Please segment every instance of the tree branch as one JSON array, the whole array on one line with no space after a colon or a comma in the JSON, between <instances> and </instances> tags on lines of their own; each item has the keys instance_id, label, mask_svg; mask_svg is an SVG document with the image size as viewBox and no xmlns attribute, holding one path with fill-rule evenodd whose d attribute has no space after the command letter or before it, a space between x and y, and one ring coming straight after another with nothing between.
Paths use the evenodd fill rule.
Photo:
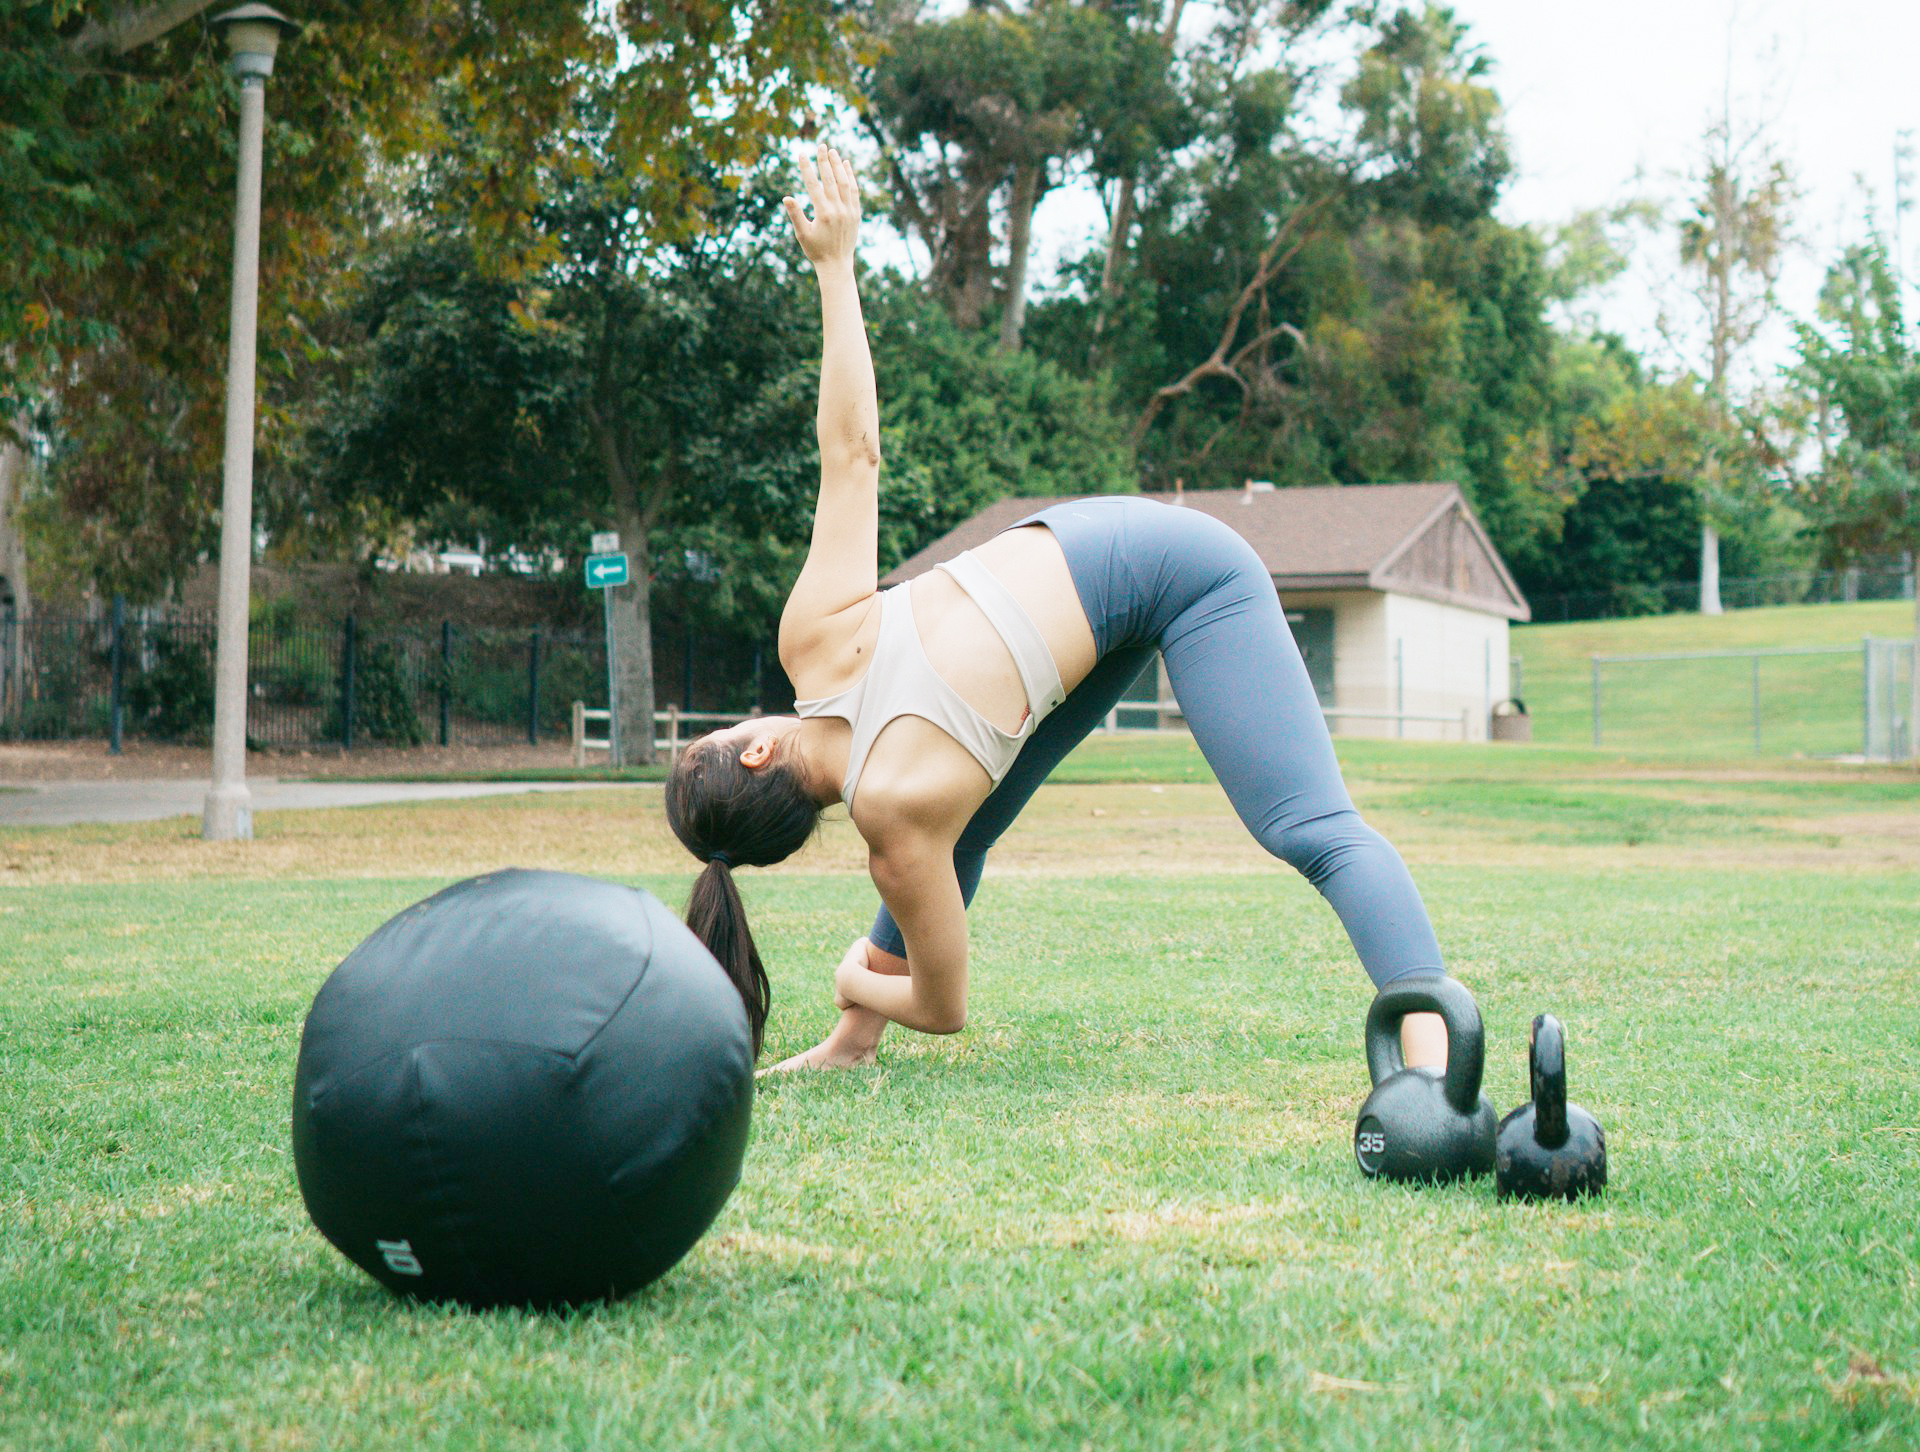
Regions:
<instances>
[{"instance_id":1,"label":"tree branch","mask_svg":"<svg viewBox=\"0 0 1920 1452\"><path fill-rule=\"evenodd\" d=\"M1244 390L1247 386L1237 371L1249 353L1287 332L1303 345L1304 337L1292 325L1283 323L1257 333L1253 341L1228 355L1248 307L1264 295L1265 289L1316 233L1302 228L1307 221L1333 201L1333 192L1295 209L1259 256L1253 274L1234 299L1216 346L1210 355L1181 378L1154 391L1132 431L1132 443L1137 448L1166 404L1191 392L1205 377L1230 376ZM1284 246L1297 231L1291 246Z\"/></svg>"},{"instance_id":2,"label":"tree branch","mask_svg":"<svg viewBox=\"0 0 1920 1452\"><path fill-rule=\"evenodd\" d=\"M89 57L104 51L120 55L155 39L211 6L214 0L158 0L158 3L124 5L107 22L89 21L69 42L70 48L79 55Z\"/></svg>"}]
</instances>

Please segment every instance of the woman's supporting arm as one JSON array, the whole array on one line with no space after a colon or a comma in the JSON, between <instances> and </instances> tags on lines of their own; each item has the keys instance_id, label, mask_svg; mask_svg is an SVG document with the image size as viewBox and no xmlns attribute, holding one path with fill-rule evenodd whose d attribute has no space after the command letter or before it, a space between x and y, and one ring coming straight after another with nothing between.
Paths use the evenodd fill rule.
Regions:
<instances>
[{"instance_id":1,"label":"woman's supporting arm","mask_svg":"<svg viewBox=\"0 0 1920 1452\"><path fill-rule=\"evenodd\" d=\"M836 992L841 1000L876 1012L908 1028L931 1034L957 1033L966 1023L968 988L968 937L965 907L952 867L950 846L941 851L936 843L923 850L898 846L870 855L870 873L905 937L911 971L907 977L877 972L849 957L836 972Z\"/></svg>"},{"instance_id":2,"label":"woman's supporting arm","mask_svg":"<svg viewBox=\"0 0 1920 1452\"><path fill-rule=\"evenodd\" d=\"M824 619L872 597L877 588L879 425L876 384L854 272L854 252L860 217L858 186L849 163L835 151L822 145L817 168L803 158L800 166L814 213L810 220L794 197L784 200L788 217L817 274L822 308L823 348L817 420L821 481L809 554L781 620L781 655L804 654L810 637Z\"/></svg>"}]
</instances>

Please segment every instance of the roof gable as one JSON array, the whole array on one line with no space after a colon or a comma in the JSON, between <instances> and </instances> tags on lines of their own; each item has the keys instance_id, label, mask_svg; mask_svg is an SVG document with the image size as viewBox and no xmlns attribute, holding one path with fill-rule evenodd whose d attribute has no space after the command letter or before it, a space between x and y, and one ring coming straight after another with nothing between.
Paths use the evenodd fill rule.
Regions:
<instances>
[{"instance_id":1,"label":"roof gable","mask_svg":"<svg viewBox=\"0 0 1920 1452\"><path fill-rule=\"evenodd\" d=\"M1394 552L1371 571L1369 583L1376 588L1489 611L1523 621L1531 618L1529 605L1466 502L1457 492L1406 538Z\"/></svg>"}]
</instances>

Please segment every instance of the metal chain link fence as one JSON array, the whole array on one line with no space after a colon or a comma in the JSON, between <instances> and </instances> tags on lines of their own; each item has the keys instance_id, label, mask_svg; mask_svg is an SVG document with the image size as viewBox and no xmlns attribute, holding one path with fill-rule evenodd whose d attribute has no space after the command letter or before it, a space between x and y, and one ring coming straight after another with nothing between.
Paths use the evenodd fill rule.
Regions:
<instances>
[{"instance_id":1,"label":"metal chain link fence","mask_svg":"<svg viewBox=\"0 0 1920 1452\"><path fill-rule=\"evenodd\" d=\"M1740 752L1881 761L1905 760L1910 751L1912 640L1867 638L1857 645L1593 656L1591 660L1592 739L1595 745L1725 753Z\"/></svg>"}]
</instances>

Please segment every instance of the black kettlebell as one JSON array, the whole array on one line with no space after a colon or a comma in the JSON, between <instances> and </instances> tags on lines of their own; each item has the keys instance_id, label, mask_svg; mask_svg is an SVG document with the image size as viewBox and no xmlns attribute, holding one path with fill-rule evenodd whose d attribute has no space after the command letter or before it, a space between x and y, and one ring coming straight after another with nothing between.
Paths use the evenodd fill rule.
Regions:
<instances>
[{"instance_id":1,"label":"black kettlebell","mask_svg":"<svg viewBox=\"0 0 1920 1452\"><path fill-rule=\"evenodd\" d=\"M1583 1194L1598 1193L1606 1184L1606 1147L1603 1127L1585 1110L1568 1102L1563 1027L1552 1014L1542 1014L1533 1021L1530 1049L1531 1103L1516 1108L1500 1122L1497 1146L1497 1194L1502 1197L1574 1199Z\"/></svg>"},{"instance_id":2,"label":"black kettlebell","mask_svg":"<svg viewBox=\"0 0 1920 1452\"><path fill-rule=\"evenodd\" d=\"M1366 1027L1368 1065L1374 1087L1355 1121L1354 1150L1359 1167L1369 1176L1435 1182L1491 1172L1494 1167L1496 1110L1480 1093L1484 1061L1483 1025L1472 995L1459 982L1439 973L1401 978L1380 990L1369 1011ZM1415 1011L1440 1014L1449 1035L1447 1070L1406 1067L1400 1040L1401 1020Z\"/></svg>"}]
</instances>

